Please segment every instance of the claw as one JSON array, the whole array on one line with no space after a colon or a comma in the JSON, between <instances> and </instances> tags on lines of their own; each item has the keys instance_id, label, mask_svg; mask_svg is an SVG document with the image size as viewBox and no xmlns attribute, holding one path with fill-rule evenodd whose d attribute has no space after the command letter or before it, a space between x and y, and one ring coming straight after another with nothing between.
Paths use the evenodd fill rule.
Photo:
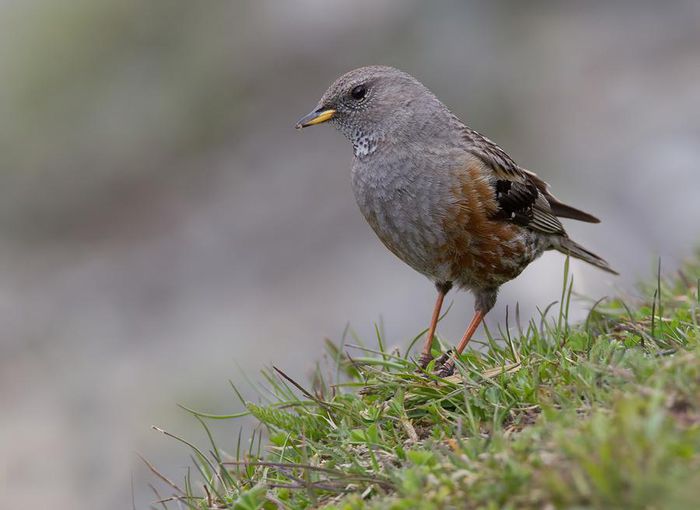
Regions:
<instances>
[{"instance_id":1,"label":"claw","mask_svg":"<svg viewBox=\"0 0 700 510\"><path fill-rule=\"evenodd\" d=\"M443 378L451 375L454 373L455 363L453 357L453 350L448 350L447 352L443 353L440 357L436 359L435 366L435 374Z\"/></svg>"},{"instance_id":2,"label":"claw","mask_svg":"<svg viewBox=\"0 0 700 510\"><path fill-rule=\"evenodd\" d=\"M437 370L436 375L442 378L448 377L454 374L455 365L453 361L449 361L444 364Z\"/></svg>"},{"instance_id":3,"label":"claw","mask_svg":"<svg viewBox=\"0 0 700 510\"><path fill-rule=\"evenodd\" d=\"M441 367L441 366L445 365L450 358L452 354L452 350L448 350L437 358L435 364L436 367Z\"/></svg>"},{"instance_id":4,"label":"claw","mask_svg":"<svg viewBox=\"0 0 700 510\"><path fill-rule=\"evenodd\" d=\"M422 353L418 360L418 364L420 368L421 369L417 370L419 372L426 369L429 364L434 358L430 354L426 355Z\"/></svg>"}]
</instances>

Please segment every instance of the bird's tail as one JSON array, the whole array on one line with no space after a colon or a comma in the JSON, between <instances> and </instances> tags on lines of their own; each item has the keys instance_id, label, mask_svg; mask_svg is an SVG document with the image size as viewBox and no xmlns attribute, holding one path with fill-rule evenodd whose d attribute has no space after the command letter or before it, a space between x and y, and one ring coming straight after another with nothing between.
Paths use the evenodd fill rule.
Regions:
<instances>
[{"instance_id":1,"label":"bird's tail","mask_svg":"<svg viewBox=\"0 0 700 510\"><path fill-rule=\"evenodd\" d=\"M567 237L559 237L553 243L552 247L560 252L589 263L603 270L616 275L619 273L612 269L608 263L608 262L579 244Z\"/></svg>"}]
</instances>

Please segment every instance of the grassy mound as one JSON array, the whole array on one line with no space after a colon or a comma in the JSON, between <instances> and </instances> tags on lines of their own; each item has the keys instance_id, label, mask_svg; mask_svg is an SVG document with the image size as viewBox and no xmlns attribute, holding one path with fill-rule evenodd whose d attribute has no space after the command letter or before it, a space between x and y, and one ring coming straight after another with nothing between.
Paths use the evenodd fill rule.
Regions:
<instances>
[{"instance_id":1,"label":"grassy mound","mask_svg":"<svg viewBox=\"0 0 700 510\"><path fill-rule=\"evenodd\" d=\"M168 495L154 507L255 509L302 508L354 509L533 508L694 508L700 483L700 262L687 265L674 279L658 280L640 290L648 302L626 303L620 299L597 302L584 324L570 325L567 317L572 285L566 273L561 303L544 310L539 321L507 325L497 339L488 332L483 350L469 350L458 365L458 374L446 379L419 372L410 357L385 350L379 334L376 349L360 348L328 345L335 364L331 371L319 369L307 389L276 369L265 373L271 399L262 405L241 400L246 411L232 416L213 416L188 409L205 427L208 420L254 415L266 432L265 442L254 433L247 449L238 444L218 445L214 440L205 448L190 446L199 476L179 484L160 479Z\"/></svg>"}]
</instances>

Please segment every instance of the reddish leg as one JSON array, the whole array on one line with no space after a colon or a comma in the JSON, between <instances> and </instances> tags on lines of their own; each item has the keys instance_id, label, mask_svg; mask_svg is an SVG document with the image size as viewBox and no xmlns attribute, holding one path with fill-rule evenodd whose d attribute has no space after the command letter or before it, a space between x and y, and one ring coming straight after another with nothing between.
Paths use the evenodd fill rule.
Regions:
<instances>
[{"instance_id":1,"label":"reddish leg","mask_svg":"<svg viewBox=\"0 0 700 510\"><path fill-rule=\"evenodd\" d=\"M419 366L424 369L426 368L429 363L433 358L431 351L434 336L438 320L439 320L441 310L446 292L444 289L438 288L438 296L435 304L431 321L419 360Z\"/></svg>"},{"instance_id":2,"label":"reddish leg","mask_svg":"<svg viewBox=\"0 0 700 510\"><path fill-rule=\"evenodd\" d=\"M456 357L460 355L464 350L486 314L485 312L477 310L467 329L456 349L456 351L450 359L439 369L438 374L443 377L453 374Z\"/></svg>"}]
</instances>

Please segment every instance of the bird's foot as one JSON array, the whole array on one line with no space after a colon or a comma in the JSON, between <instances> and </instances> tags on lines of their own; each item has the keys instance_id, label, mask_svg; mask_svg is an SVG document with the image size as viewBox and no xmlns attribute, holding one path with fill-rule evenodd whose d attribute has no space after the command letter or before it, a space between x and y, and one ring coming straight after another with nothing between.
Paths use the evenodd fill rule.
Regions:
<instances>
[{"instance_id":1,"label":"bird's foot","mask_svg":"<svg viewBox=\"0 0 700 510\"><path fill-rule=\"evenodd\" d=\"M455 366L454 361L450 360L439 368L436 372L436 375L442 378L448 377L454 374Z\"/></svg>"},{"instance_id":2,"label":"bird's foot","mask_svg":"<svg viewBox=\"0 0 700 510\"><path fill-rule=\"evenodd\" d=\"M436 368L438 368L442 366L451 358L452 354L452 350L451 349L445 352L437 358L435 364Z\"/></svg>"},{"instance_id":3,"label":"bird's foot","mask_svg":"<svg viewBox=\"0 0 700 510\"><path fill-rule=\"evenodd\" d=\"M452 375L454 372L454 362L452 350L448 350L435 360L435 374L442 378Z\"/></svg>"}]
</instances>

